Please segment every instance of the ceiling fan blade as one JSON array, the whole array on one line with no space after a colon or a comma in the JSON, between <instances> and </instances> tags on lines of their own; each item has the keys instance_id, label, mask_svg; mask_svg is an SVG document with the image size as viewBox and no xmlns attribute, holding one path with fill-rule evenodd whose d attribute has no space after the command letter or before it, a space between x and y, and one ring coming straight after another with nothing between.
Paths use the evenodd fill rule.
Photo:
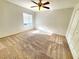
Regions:
<instances>
[{"instance_id":1,"label":"ceiling fan blade","mask_svg":"<svg viewBox=\"0 0 79 59\"><path fill-rule=\"evenodd\" d=\"M45 2L45 3L42 4L44 5L51 4L49 2Z\"/></svg>"},{"instance_id":2,"label":"ceiling fan blade","mask_svg":"<svg viewBox=\"0 0 79 59\"><path fill-rule=\"evenodd\" d=\"M33 3L37 4L39 3L34 2L36 1L31 0Z\"/></svg>"},{"instance_id":3,"label":"ceiling fan blade","mask_svg":"<svg viewBox=\"0 0 79 59\"><path fill-rule=\"evenodd\" d=\"M31 6L31 8L37 7L39 6Z\"/></svg>"},{"instance_id":4,"label":"ceiling fan blade","mask_svg":"<svg viewBox=\"0 0 79 59\"><path fill-rule=\"evenodd\" d=\"M43 8L50 9L49 7L43 6Z\"/></svg>"}]
</instances>

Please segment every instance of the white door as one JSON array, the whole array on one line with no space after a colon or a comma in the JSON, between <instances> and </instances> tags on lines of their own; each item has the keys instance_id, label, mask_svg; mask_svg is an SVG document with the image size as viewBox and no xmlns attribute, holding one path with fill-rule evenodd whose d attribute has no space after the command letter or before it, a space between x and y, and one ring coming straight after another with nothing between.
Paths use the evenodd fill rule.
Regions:
<instances>
[{"instance_id":1,"label":"white door","mask_svg":"<svg viewBox=\"0 0 79 59\"><path fill-rule=\"evenodd\" d=\"M71 41L70 41L73 47L74 52L75 50L74 56L75 54L75 59L77 59L79 58L79 10L76 10L75 15L73 19L72 27L71 30L73 30L72 33L72 37ZM76 58L76 57L77 57L78 58Z\"/></svg>"},{"instance_id":2,"label":"white door","mask_svg":"<svg viewBox=\"0 0 79 59\"><path fill-rule=\"evenodd\" d=\"M79 21L78 21L77 25L73 34L73 40L72 38L73 41L73 45L77 56L79 59ZM79 17L77 18L79 19Z\"/></svg>"}]
</instances>

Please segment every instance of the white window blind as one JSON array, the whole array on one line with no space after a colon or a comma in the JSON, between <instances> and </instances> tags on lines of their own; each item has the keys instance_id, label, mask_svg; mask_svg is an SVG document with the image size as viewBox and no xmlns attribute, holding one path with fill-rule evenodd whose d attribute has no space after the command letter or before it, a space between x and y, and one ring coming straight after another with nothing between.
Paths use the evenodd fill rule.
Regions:
<instances>
[{"instance_id":1,"label":"white window blind","mask_svg":"<svg viewBox=\"0 0 79 59\"><path fill-rule=\"evenodd\" d=\"M32 26L32 15L25 13L23 13L23 23L25 27L28 26Z\"/></svg>"}]
</instances>

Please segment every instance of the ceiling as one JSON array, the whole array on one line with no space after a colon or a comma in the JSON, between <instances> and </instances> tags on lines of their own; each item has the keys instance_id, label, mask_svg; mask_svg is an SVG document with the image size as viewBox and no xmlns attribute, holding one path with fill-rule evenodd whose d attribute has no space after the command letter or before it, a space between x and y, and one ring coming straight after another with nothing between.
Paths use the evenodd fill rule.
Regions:
<instances>
[{"instance_id":1,"label":"ceiling","mask_svg":"<svg viewBox=\"0 0 79 59\"><path fill-rule=\"evenodd\" d=\"M41 2L49 1L51 3L48 5L46 5L50 7L50 10L57 9L67 8L74 7L79 1L79 0L44 0ZM30 7L36 5L30 1L32 0L7 0L13 3L21 6L29 9L33 11L38 11L38 8L32 8ZM37 2L40 0L33 0ZM47 9L43 9L42 7L42 11L45 10Z\"/></svg>"}]
</instances>

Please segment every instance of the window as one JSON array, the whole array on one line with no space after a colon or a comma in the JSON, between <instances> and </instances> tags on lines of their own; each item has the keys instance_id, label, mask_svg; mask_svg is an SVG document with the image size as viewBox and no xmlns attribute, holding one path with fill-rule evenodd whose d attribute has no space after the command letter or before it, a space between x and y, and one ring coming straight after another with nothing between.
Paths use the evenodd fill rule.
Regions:
<instances>
[{"instance_id":1,"label":"window","mask_svg":"<svg viewBox=\"0 0 79 59\"><path fill-rule=\"evenodd\" d=\"M23 21L24 27L28 26L32 26L32 15L25 13L23 13Z\"/></svg>"}]
</instances>

